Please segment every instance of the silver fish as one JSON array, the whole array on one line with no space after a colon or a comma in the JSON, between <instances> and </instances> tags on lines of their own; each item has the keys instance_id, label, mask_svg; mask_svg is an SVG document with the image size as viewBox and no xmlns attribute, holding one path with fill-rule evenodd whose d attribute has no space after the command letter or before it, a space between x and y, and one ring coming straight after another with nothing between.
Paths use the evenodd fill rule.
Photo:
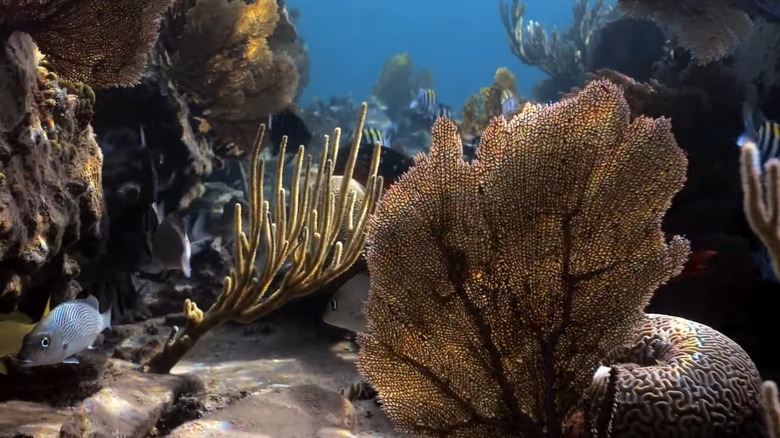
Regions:
<instances>
[{"instance_id":1,"label":"silver fish","mask_svg":"<svg viewBox=\"0 0 780 438\"><path fill-rule=\"evenodd\" d=\"M61 363L77 364L79 360L73 356L85 349L90 348L99 334L104 330L111 327L111 307L103 315L99 311L99 304L97 298L91 296L87 299L66 302L56 307L36 324L32 331L23 338L23 345L18 357L23 366L37 366Z\"/></svg>"},{"instance_id":2,"label":"silver fish","mask_svg":"<svg viewBox=\"0 0 780 438\"><path fill-rule=\"evenodd\" d=\"M191 274L190 260L191 254L191 244L186 231L186 224L183 218L179 214L174 212L167 215L159 225L154 233L152 246L154 258L162 264L166 269L180 269L188 279Z\"/></svg>"},{"instance_id":3,"label":"silver fish","mask_svg":"<svg viewBox=\"0 0 780 438\"><path fill-rule=\"evenodd\" d=\"M323 321L328 324L354 332L363 332L367 331L366 320L364 313L364 305L368 294L370 283L370 278L368 273L359 273L350 279L343 285L339 288L330 301L323 316Z\"/></svg>"}]
</instances>

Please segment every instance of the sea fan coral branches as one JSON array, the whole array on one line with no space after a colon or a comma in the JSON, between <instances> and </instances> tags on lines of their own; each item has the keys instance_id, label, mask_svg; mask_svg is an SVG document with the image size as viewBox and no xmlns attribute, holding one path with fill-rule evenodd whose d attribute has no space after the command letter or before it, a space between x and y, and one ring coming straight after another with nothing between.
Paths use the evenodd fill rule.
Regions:
<instances>
[{"instance_id":1,"label":"sea fan coral branches","mask_svg":"<svg viewBox=\"0 0 780 438\"><path fill-rule=\"evenodd\" d=\"M718 60L732 53L739 43L750 35L753 29L753 23L747 14L733 7L732 2L725 0L619 0L618 5L622 10L635 17L650 19L668 28L679 38L681 45L690 50L695 60L702 64Z\"/></svg>"},{"instance_id":2,"label":"sea fan coral branches","mask_svg":"<svg viewBox=\"0 0 780 438\"><path fill-rule=\"evenodd\" d=\"M629 109L619 87L606 81L594 81L576 96L553 105L529 105L509 122L497 117L486 130L473 164L464 163L458 132L452 122L440 118L434 125L430 156L418 155L416 165L386 193L369 225L366 255L371 275L371 290L366 305L369 333L360 335L359 369L378 390L387 411L402 430L432 436L475 437L561 437L561 422L591 382L599 362L611 349L631 339L653 290L680 271L688 253L688 242L677 236L667 243L660 228L662 216L685 181L686 158L673 139L669 120L639 117L629 124Z\"/></svg>"},{"instance_id":3,"label":"sea fan coral branches","mask_svg":"<svg viewBox=\"0 0 780 438\"><path fill-rule=\"evenodd\" d=\"M177 52L174 58L172 76L177 83L189 92L196 101L206 107L205 115L223 139L236 143L247 151L251 148L256 126L270 114L289 104L295 94L299 76L292 60L286 55L272 53L266 40L274 30L279 19L276 0L258 0L249 4L243 1L213 0L199 0L195 6L187 12L185 29L177 44Z\"/></svg>"},{"instance_id":4,"label":"sea fan coral branches","mask_svg":"<svg viewBox=\"0 0 780 438\"><path fill-rule=\"evenodd\" d=\"M173 0L1 0L0 5L0 23L5 31L22 31L30 34L35 42L59 75L73 81L83 82L94 88L135 85L140 77L147 63L149 50L157 38L161 14L170 6Z\"/></svg>"}]
</instances>

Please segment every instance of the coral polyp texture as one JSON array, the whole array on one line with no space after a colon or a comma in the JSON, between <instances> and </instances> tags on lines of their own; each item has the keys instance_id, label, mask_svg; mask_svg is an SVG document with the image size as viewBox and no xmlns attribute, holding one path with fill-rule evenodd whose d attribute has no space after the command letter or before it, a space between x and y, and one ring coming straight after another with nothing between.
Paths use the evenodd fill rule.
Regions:
<instances>
[{"instance_id":1,"label":"coral polyp texture","mask_svg":"<svg viewBox=\"0 0 780 438\"><path fill-rule=\"evenodd\" d=\"M551 105L528 105L510 121L495 117L484 133L473 163L464 162L456 125L441 118L434 125L430 154L417 156L415 166L386 193L369 225L366 254L372 285L365 309L370 333L359 335L358 369L377 389L387 411L401 430L429 436L478 437L518 436L531 437L563 437L562 423L591 383L600 361L615 347L629 343L645 316L643 310L655 289L680 271L689 251L688 241L678 236L667 241L661 229L662 217L686 179L686 158L671 134L669 120L640 117L629 123L629 108L619 87L606 81L594 81L577 95Z\"/></svg>"},{"instance_id":2,"label":"coral polyp texture","mask_svg":"<svg viewBox=\"0 0 780 438\"><path fill-rule=\"evenodd\" d=\"M6 30L25 32L29 34L60 75L70 80L83 82L95 88L109 87L118 85L127 86L136 84L146 66L149 51L157 39L160 18L174 0L5 0L0 3L0 22Z\"/></svg>"}]
</instances>

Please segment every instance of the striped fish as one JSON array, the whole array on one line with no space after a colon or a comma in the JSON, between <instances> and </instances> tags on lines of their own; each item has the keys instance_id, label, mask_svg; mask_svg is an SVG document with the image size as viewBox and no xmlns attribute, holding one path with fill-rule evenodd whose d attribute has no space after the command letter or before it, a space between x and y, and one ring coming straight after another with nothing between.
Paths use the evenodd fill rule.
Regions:
<instances>
[{"instance_id":1,"label":"striped fish","mask_svg":"<svg viewBox=\"0 0 780 438\"><path fill-rule=\"evenodd\" d=\"M436 110L434 119L440 117L446 118L449 119L453 119L453 113L450 107L442 104L437 104L437 108Z\"/></svg>"},{"instance_id":2,"label":"striped fish","mask_svg":"<svg viewBox=\"0 0 780 438\"><path fill-rule=\"evenodd\" d=\"M518 103L517 97L513 91L508 89L502 90L500 101L502 110L502 114L505 116L512 113L517 109Z\"/></svg>"},{"instance_id":3,"label":"striped fish","mask_svg":"<svg viewBox=\"0 0 780 438\"><path fill-rule=\"evenodd\" d=\"M437 102L435 91L432 89L425 89L421 88L413 99L410 105L410 109L414 111L415 114L426 120L432 121L439 117L443 117L449 119L454 120L453 113L450 107L446 105Z\"/></svg>"},{"instance_id":4,"label":"striped fish","mask_svg":"<svg viewBox=\"0 0 780 438\"><path fill-rule=\"evenodd\" d=\"M110 328L111 308L101 315L97 298L91 295L88 299L65 302L54 308L49 314L42 318L24 338L22 347L18 357L23 366L37 366L61 363L75 364L80 363L74 355L85 349L90 348L97 337L105 328Z\"/></svg>"},{"instance_id":5,"label":"striped fish","mask_svg":"<svg viewBox=\"0 0 780 438\"><path fill-rule=\"evenodd\" d=\"M437 101L435 92L433 89L425 88L420 88L416 96L414 96L409 108L421 114L432 114L436 112L437 108Z\"/></svg>"},{"instance_id":6,"label":"striped fish","mask_svg":"<svg viewBox=\"0 0 780 438\"><path fill-rule=\"evenodd\" d=\"M390 148L390 134L379 130L379 129L371 127L365 127L362 132L362 136L361 145L367 145L372 146L376 143L380 143L384 147Z\"/></svg>"},{"instance_id":7,"label":"striped fish","mask_svg":"<svg viewBox=\"0 0 780 438\"><path fill-rule=\"evenodd\" d=\"M745 129L744 133L738 138L737 144L741 147L750 142L756 143L759 153L757 157L761 165L772 158L780 158L780 124L776 121L766 119L761 112L754 112L751 107L746 104L743 107L743 117Z\"/></svg>"}]
</instances>

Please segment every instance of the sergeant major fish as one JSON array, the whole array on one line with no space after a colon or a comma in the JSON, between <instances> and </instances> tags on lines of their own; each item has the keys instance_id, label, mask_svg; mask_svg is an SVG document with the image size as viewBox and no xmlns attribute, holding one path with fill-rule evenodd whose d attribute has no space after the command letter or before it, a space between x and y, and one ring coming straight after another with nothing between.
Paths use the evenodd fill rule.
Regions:
<instances>
[{"instance_id":1,"label":"sergeant major fish","mask_svg":"<svg viewBox=\"0 0 780 438\"><path fill-rule=\"evenodd\" d=\"M413 99L409 107L412 110L417 114L431 120L441 117L452 119L453 116L451 108L446 105L437 102L436 94L434 90L429 88L420 88L415 96L413 93Z\"/></svg>"},{"instance_id":2,"label":"sergeant major fish","mask_svg":"<svg viewBox=\"0 0 780 438\"><path fill-rule=\"evenodd\" d=\"M111 327L111 307L104 313L100 314L98 300L93 295L84 300L76 300L63 303L56 307L36 324L32 331L24 337L22 347L17 356L23 366L37 366L61 363L78 364L79 362L75 355L85 349L90 348L99 334L104 330Z\"/></svg>"},{"instance_id":3,"label":"sergeant major fish","mask_svg":"<svg viewBox=\"0 0 780 438\"><path fill-rule=\"evenodd\" d=\"M368 294L370 283L370 278L367 272L362 272L349 279L346 283L341 286L330 300L323 316L323 321L327 324L358 333L367 332L366 319L364 312L364 305Z\"/></svg>"},{"instance_id":4,"label":"sergeant major fish","mask_svg":"<svg viewBox=\"0 0 780 438\"><path fill-rule=\"evenodd\" d=\"M391 134L372 127L367 127L363 129L361 145L365 144L372 146L376 143L379 143L382 147L389 148L390 144Z\"/></svg>"},{"instance_id":5,"label":"sergeant major fish","mask_svg":"<svg viewBox=\"0 0 780 438\"><path fill-rule=\"evenodd\" d=\"M506 116L516 111L518 104L518 100L516 95L513 91L508 89L504 89L501 93L500 101L503 115Z\"/></svg>"},{"instance_id":6,"label":"sergeant major fish","mask_svg":"<svg viewBox=\"0 0 780 438\"><path fill-rule=\"evenodd\" d=\"M766 119L760 111L754 112L750 106L746 104L743 107L743 120L745 128L744 132L737 140L737 144L741 147L751 141L756 143L759 154L756 154L756 159L762 164L772 158L776 158L780 157L780 123Z\"/></svg>"}]
</instances>

